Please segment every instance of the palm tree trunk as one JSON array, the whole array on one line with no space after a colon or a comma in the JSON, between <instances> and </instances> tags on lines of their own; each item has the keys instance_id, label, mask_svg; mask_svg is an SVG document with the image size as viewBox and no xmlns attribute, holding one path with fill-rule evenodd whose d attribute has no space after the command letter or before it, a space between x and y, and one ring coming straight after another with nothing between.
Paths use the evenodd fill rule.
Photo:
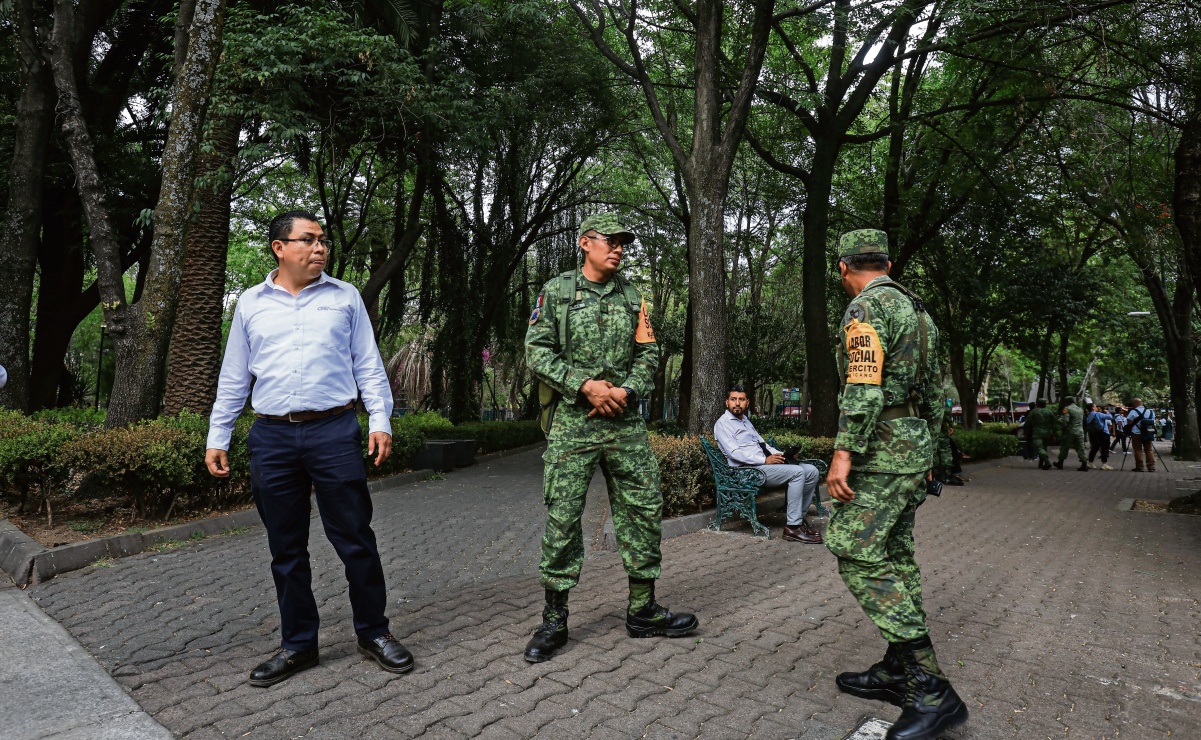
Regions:
<instances>
[{"instance_id":1,"label":"palm tree trunk","mask_svg":"<svg viewBox=\"0 0 1201 740\"><path fill-rule=\"evenodd\" d=\"M214 121L210 134L213 150L200 156L198 177L203 189L198 193L199 211L188 230L176 318L172 331L165 400L165 412L174 416L184 409L203 414L208 413L214 403L221 359L221 332L223 317L233 177L230 168L238 154L241 119L236 115Z\"/></svg>"}]
</instances>

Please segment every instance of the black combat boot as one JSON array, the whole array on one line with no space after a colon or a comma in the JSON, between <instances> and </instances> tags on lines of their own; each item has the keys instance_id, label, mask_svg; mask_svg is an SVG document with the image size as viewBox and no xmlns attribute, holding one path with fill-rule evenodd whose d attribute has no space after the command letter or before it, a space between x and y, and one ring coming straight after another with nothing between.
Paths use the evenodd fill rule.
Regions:
<instances>
[{"instance_id":1,"label":"black combat boot","mask_svg":"<svg viewBox=\"0 0 1201 740\"><path fill-rule=\"evenodd\" d=\"M638 579L630 577L630 604L627 611L627 633L634 638L643 638L661 635L669 637L677 637L689 634L698 628L699 622L694 615L685 613L673 614L667 609L654 601L654 579Z\"/></svg>"},{"instance_id":2,"label":"black combat boot","mask_svg":"<svg viewBox=\"0 0 1201 740\"><path fill-rule=\"evenodd\" d=\"M896 706L902 706L906 687L906 676L903 664L899 657L896 646L890 643L882 660L861 673L845 672L836 676L836 683L841 691L864 699L885 701Z\"/></svg>"},{"instance_id":3,"label":"black combat boot","mask_svg":"<svg viewBox=\"0 0 1201 740\"><path fill-rule=\"evenodd\" d=\"M926 637L896 645L906 673L906 688L901 715L886 735L886 740L933 740L946 731L965 722L968 718L968 709L939 668L930 639Z\"/></svg>"},{"instance_id":4,"label":"black combat boot","mask_svg":"<svg viewBox=\"0 0 1201 740\"><path fill-rule=\"evenodd\" d=\"M1064 466L1064 462L1061 460L1059 460L1053 463L1053 464L1056 469L1063 470Z\"/></svg>"},{"instance_id":5,"label":"black combat boot","mask_svg":"<svg viewBox=\"0 0 1201 740\"><path fill-rule=\"evenodd\" d=\"M1084 472L1088 472L1089 468L1088 464L1087 463L1082 461L1081 465L1078 469L1079 471Z\"/></svg>"},{"instance_id":6,"label":"black combat boot","mask_svg":"<svg viewBox=\"0 0 1201 740\"><path fill-rule=\"evenodd\" d=\"M1047 458L1039 457L1039 469L1044 470L1051 469L1051 464Z\"/></svg>"},{"instance_id":7,"label":"black combat boot","mask_svg":"<svg viewBox=\"0 0 1201 740\"><path fill-rule=\"evenodd\" d=\"M547 589L546 594L546 603L543 610L543 622L534 632L524 651L524 659L534 664L549 660L568 640L568 629L567 625L568 611L567 607L568 591L554 591Z\"/></svg>"}]
</instances>

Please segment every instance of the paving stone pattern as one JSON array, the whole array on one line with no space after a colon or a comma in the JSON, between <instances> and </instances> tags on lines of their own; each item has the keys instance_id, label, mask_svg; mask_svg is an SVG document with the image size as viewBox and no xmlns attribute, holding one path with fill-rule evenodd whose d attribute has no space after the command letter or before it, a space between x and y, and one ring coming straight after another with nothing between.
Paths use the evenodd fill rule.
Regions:
<instances>
[{"instance_id":1,"label":"paving stone pattern","mask_svg":"<svg viewBox=\"0 0 1201 740\"><path fill-rule=\"evenodd\" d=\"M672 608L696 611L703 626L695 638L631 640L623 632L625 578L617 553L593 552L570 602L571 643L549 663L526 665L520 653L538 618L541 596L535 571L541 526L540 460L527 453L376 497L376 523L389 581L393 633L414 651L419 666L403 677L385 673L355 653L340 566L313 524L314 579L324 622L321 665L268 690L248 687L245 674L278 644L277 619L262 530L72 573L29 589L40 605L81 641L151 715L181 737L438 738L842 738L868 715L894 719L895 708L840 695L832 682L837 671L864 668L882 654L884 643L847 593L825 548L739 534L702 532L665 541L660 600ZM1173 473L1042 471L1013 458L973 472L969 486L951 489L919 510L917 540L932 628L942 665L971 707L971 721L948 739L1201 737L1201 607L1201 518L1116 510L1121 498L1167 499L1181 487L1201 488L1201 466L1172 465ZM589 514L589 530L601 521L596 507Z\"/></svg>"}]
</instances>

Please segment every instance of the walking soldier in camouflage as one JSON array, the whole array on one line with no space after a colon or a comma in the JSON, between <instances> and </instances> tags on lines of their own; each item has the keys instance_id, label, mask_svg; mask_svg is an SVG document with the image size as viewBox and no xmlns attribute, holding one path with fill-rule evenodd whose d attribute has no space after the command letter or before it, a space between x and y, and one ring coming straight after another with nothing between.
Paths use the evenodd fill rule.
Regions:
<instances>
[{"instance_id":1,"label":"walking soldier in camouflage","mask_svg":"<svg viewBox=\"0 0 1201 740\"><path fill-rule=\"evenodd\" d=\"M523 653L528 662L545 662L567 641L568 591L577 584L585 555L581 525L586 493L598 463L606 479L615 534L629 579L629 599L626 624L630 637L683 636L697 629L699 622L692 614L674 614L655 602L654 582L659 576L662 502L657 461L649 448L645 423L638 410L637 399L651 391L660 354L640 292L617 272L624 249L636 236L611 212L585 218L577 240L584 255L583 269L567 272L546 283L537 300L526 336L526 360L541 382L540 399L544 407L544 431L548 431L548 447L544 457L544 497L548 510L540 568L546 599L542 621Z\"/></svg>"},{"instance_id":2,"label":"walking soldier in camouflage","mask_svg":"<svg viewBox=\"0 0 1201 740\"><path fill-rule=\"evenodd\" d=\"M1083 411L1073 397L1061 403L1062 425L1058 460L1052 465L1059 469L1063 469L1070 450L1075 450L1080 462L1079 471L1085 472L1089 470L1087 460L1084 453L1085 443L1085 438L1083 422L1084 416Z\"/></svg>"},{"instance_id":3,"label":"walking soldier in camouflage","mask_svg":"<svg viewBox=\"0 0 1201 740\"><path fill-rule=\"evenodd\" d=\"M843 285L852 298L843 321L839 369L843 377L839 429L827 482L831 496L837 500L826 533L826 545L837 558L840 574L854 597L890 644L882 661L861 673L842 673L835 679L841 691L865 698L888 701L903 708L901 716L887 734L888 740L926 740L966 721L969 712L940 669L930 640L923 605L919 569L914 557L913 530L916 510L925 498L934 455L933 441L942 426L941 369L936 358L937 332L920 299L888 277L887 235L878 230L859 230L841 237L838 262Z\"/></svg>"},{"instance_id":4,"label":"walking soldier in camouflage","mask_svg":"<svg viewBox=\"0 0 1201 740\"><path fill-rule=\"evenodd\" d=\"M1054 413L1047 406L1047 400L1039 397L1035 409L1029 412L1027 416L1026 424L1031 430L1031 438L1034 446L1034 450L1038 457L1040 469L1047 470L1052 467L1047 450L1046 443L1054 435L1054 429L1058 422Z\"/></svg>"}]
</instances>

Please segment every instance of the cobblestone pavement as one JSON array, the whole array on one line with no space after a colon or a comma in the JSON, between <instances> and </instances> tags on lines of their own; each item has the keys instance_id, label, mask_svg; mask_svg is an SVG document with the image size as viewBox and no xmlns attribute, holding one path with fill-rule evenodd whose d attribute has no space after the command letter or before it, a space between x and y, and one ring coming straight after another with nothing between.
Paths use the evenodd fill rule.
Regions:
<instances>
[{"instance_id":1,"label":"cobblestone pavement","mask_svg":"<svg viewBox=\"0 0 1201 740\"><path fill-rule=\"evenodd\" d=\"M314 528L314 578L324 624L321 665L268 690L249 687L245 675L277 645L277 619L262 530L69 574L29 589L39 604L80 640L149 713L180 737L438 738L841 738L865 716L896 717L895 708L838 694L832 680L837 671L864 667L878 658L885 644L848 595L825 548L731 533L702 532L665 541L660 600L672 609L696 611L703 627L693 639L630 640L623 630L625 579L617 553L592 553L571 602L571 642L553 661L527 665L520 653L537 620L541 597L535 570L541 525L540 462L532 452L377 496L376 524L389 580L393 633L417 655L417 670L401 677L385 673L355 654L344 585L333 552ZM1201 466L1172 464L1173 473L1042 471L1013 458L972 471L973 481L925 504L918 515L917 539L932 630L943 666L973 710L971 720L948 739L1201 737L1201 607L1201 518L1117 510L1120 498L1168 499L1181 487L1201 488ZM600 524L595 508L588 527Z\"/></svg>"}]
</instances>

